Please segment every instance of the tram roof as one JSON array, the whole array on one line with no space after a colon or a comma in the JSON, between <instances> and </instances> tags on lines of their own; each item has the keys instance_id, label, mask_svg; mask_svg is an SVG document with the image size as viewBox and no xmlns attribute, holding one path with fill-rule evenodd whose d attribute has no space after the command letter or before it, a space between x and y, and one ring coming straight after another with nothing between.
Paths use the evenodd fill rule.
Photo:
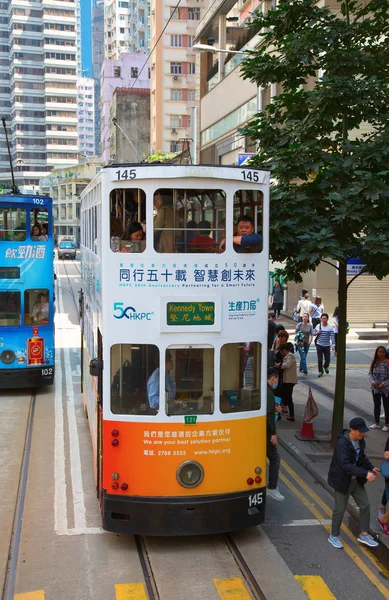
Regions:
<instances>
[{"instance_id":1,"label":"tram roof","mask_svg":"<svg viewBox=\"0 0 389 600\"><path fill-rule=\"evenodd\" d=\"M270 172L270 169L255 166L247 165L231 165L209 164L174 164L167 162L153 162L151 163L114 163L101 167L104 169L117 168L121 168L160 167L162 166L172 168L182 168L191 169L195 168L230 169L253 169L251 170Z\"/></svg>"}]
</instances>

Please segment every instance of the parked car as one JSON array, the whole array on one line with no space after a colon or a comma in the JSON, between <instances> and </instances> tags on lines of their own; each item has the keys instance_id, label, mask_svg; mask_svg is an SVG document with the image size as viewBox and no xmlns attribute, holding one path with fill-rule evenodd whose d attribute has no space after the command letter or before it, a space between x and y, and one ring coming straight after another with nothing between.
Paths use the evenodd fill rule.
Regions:
<instances>
[{"instance_id":1,"label":"parked car","mask_svg":"<svg viewBox=\"0 0 389 600\"><path fill-rule=\"evenodd\" d=\"M76 246L74 242L70 241L61 241L58 246L58 258L61 259L66 259L64 258L72 259L76 259Z\"/></svg>"}]
</instances>

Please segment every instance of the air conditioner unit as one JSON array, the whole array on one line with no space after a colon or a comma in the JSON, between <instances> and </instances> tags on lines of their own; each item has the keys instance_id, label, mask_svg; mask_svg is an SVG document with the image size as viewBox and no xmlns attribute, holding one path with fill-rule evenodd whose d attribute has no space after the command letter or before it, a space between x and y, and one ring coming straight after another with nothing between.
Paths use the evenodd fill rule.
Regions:
<instances>
[{"instance_id":1,"label":"air conditioner unit","mask_svg":"<svg viewBox=\"0 0 389 600\"><path fill-rule=\"evenodd\" d=\"M171 131L172 134L177 134L177 129L176 128L172 128Z\"/></svg>"},{"instance_id":2,"label":"air conditioner unit","mask_svg":"<svg viewBox=\"0 0 389 600\"><path fill-rule=\"evenodd\" d=\"M174 75L173 78L174 81L178 81L179 78L178 75Z\"/></svg>"}]
</instances>

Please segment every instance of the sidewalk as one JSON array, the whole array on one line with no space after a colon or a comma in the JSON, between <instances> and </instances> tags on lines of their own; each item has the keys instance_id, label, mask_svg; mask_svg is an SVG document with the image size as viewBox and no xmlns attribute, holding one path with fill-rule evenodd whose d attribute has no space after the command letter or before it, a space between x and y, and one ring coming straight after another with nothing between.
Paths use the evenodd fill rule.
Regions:
<instances>
[{"instance_id":1,"label":"sidewalk","mask_svg":"<svg viewBox=\"0 0 389 600\"><path fill-rule=\"evenodd\" d=\"M335 365L331 365L330 374L318 379L316 369L311 368L307 376L299 373L299 383L295 386L293 395L295 406L296 423L289 423L285 418L277 422L277 432L280 445L285 449L324 487L333 495L333 490L327 485L327 477L332 455L332 450L330 442L333 400L333 396L335 385ZM367 373L353 369L346 372L346 396L344 422L346 428L351 419L356 416L360 416L364 418L368 427L373 421L373 405ZM376 521L378 508L384 488L384 479L378 476L376 482L366 486L371 505L370 531L380 540L382 544L389 548L389 536L384 535ZM319 415L313 421L314 433L318 441L299 441L295 435L301 429L309 385L319 409ZM373 464L379 468L388 434L379 430L371 430L366 436L366 453ZM352 499L350 499L349 512L358 519L358 511ZM381 427L385 424L381 420Z\"/></svg>"},{"instance_id":2,"label":"sidewalk","mask_svg":"<svg viewBox=\"0 0 389 600\"><path fill-rule=\"evenodd\" d=\"M356 328L351 328L347 336L348 340L352 339L371 340L379 340L384 341L388 340L389 333L386 328L382 327L378 328L354 327ZM292 315L287 312L282 312L280 317L275 320L277 324L282 324L288 332L290 334L294 333L297 323L293 320Z\"/></svg>"}]
</instances>

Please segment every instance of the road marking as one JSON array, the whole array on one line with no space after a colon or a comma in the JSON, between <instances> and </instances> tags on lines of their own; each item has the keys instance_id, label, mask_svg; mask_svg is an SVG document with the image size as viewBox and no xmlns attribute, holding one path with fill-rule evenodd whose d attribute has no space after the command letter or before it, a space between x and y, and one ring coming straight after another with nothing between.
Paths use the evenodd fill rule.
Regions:
<instances>
[{"instance_id":1,"label":"road marking","mask_svg":"<svg viewBox=\"0 0 389 600\"><path fill-rule=\"evenodd\" d=\"M303 590L306 594L310 600L336 600L336 597L332 593L324 581L321 576L297 576L296 574L295 578L298 582Z\"/></svg>"},{"instance_id":2,"label":"road marking","mask_svg":"<svg viewBox=\"0 0 389 600\"><path fill-rule=\"evenodd\" d=\"M109 533L100 527L85 527L83 528L65 528L62 530L57 530L56 533L59 536L67 536L88 535L92 535Z\"/></svg>"},{"instance_id":3,"label":"road marking","mask_svg":"<svg viewBox=\"0 0 389 600\"><path fill-rule=\"evenodd\" d=\"M251 597L245 587L243 582L241 578L224 578L222 579L214 578L213 581L219 596L223 600L250 600Z\"/></svg>"},{"instance_id":4,"label":"road marking","mask_svg":"<svg viewBox=\"0 0 389 600\"><path fill-rule=\"evenodd\" d=\"M347 543L343 541L345 553L349 556L371 582L387 600L389 600L389 590L382 584L380 580L365 564L362 560L352 549ZM319 504L326 514L332 515L331 509L312 491L309 488L284 460L281 464L301 486L316 503ZM284 482L312 513L317 519L322 520L321 513L303 495L284 475L280 473L280 477ZM376 557L365 549L362 545L358 548L363 554L374 566L378 568L385 577L387 572L386 568L382 566ZM341 529L355 544L356 539L348 528L342 524ZM322 526L330 533L331 527L326 525Z\"/></svg>"},{"instance_id":5,"label":"road marking","mask_svg":"<svg viewBox=\"0 0 389 600\"><path fill-rule=\"evenodd\" d=\"M332 517L332 509L314 492L308 486L287 463L286 460L282 462L283 467L290 475L305 491L323 510L328 516ZM389 570L381 564L375 556L363 546L361 544L360 550L372 564L378 568L386 579L389 580ZM355 541L355 537L351 531L346 525L342 524L341 529L354 543Z\"/></svg>"},{"instance_id":6,"label":"road marking","mask_svg":"<svg viewBox=\"0 0 389 600\"><path fill-rule=\"evenodd\" d=\"M141 583L130 583L126 584L115 584L116 596L116 600L147 600L147 596L144 585Z\"/></svg>"},{"instance_id":7,"label":"road marking","mask_svg":"<svg viewBox=\"0 0 389 600\"><path fill-rule=\"evenodd\" d=\"M60 351L56 349L56 358L55 362L56 366L55 379L55 429L54 452L54 531L63 530L67 527L67 511L66 488L65 463L65 448L64 427L62 397L62 372L59 355Z\"/></svg>"},{"instance_id":8,"label":"road marking","mask_svg":"<svg viewBox=\"0 0 389 600\"><path fill-rule=\"evenodd\" d=\"M44 590L39 590L37 591L24 593L16 594L14 596L14 600L43 600L45 599L45 595Z\"/></svg>"},{"instance_id":9,"label":"road marking","mask_svg":"<svg viewBox=\"0 0 389 600\"><path fill-rule=\"evenodd\" d=\"M86 512L81 467L80 449L75 407L75 399L72 378L69 349L66 345L61 343L64 355L65 384L67 401L66 402L66 408L68 424L69 440L70 470L72 489L73 504L75 529L86 529ZM55 506L56 516L60 517L56 521L56 531L65 531L68 527L66 505L66 486L65 463L64 457L60 455L55 476L55 497L61 497L61 510L63 510L62 502L65 492L65 511L62 517L58 514L60 509ZM59 399L61 403L56 417L60 421L56 424L55 431L60 439L56 439L55 444L59 446L63 444L65 438L62 399ZM59 321L63 321L64 309L62 286L60 282L58 284L58 293ZM60 327L58 332L61 342L63 337L63 332ZM63 490L56 489L60 481L63 486Z\"/></svg>"},{"instance_id":10,"label":"road marking","mask_svg":"<svg viewBox=\"0 0 389 600\"><path fill-rule=\"evenodd\" d=\"M299 520L293 520L285 523L281 523L281 526L286 527L294 527L309 526L326 525L330 525L332 520L328 519L301 519ZM272 525L272 523L267 522L268 525ZM278 523L279 522L275 523L277 525Z\"/></svg>"}]
</instances>

